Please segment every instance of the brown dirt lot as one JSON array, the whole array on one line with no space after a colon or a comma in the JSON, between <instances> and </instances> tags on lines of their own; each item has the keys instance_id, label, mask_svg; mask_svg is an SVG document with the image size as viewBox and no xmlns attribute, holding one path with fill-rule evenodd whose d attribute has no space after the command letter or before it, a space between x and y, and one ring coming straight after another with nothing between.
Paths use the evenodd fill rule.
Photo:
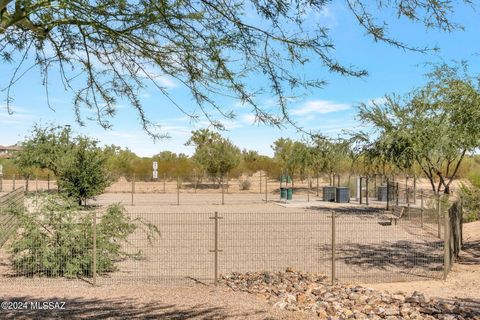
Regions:
<instances>
[{"instance_id":1,"label":"brown dirt lot","mask_svg":"<svg viewBox=\"0 0 480 320\"><path fill-rule=\"evenodd\" d=\"M223 252L220 267L223 272L257 269L281 269L295 262L298 269L327 272L331 236L328 213L321 213L299 208L285 208L273 203L262 203L261 194L247 194L234 193L226 195L227 205L219 205L219 194L183 194L190 204L176 206L176 195L146 194L137 196L146 203L126 207L133 217L139 217L159 225L162 236L155 245L148 247L144 236L134 233L131 249L144 248L147 259L133 262L122 262L120 272L100 279L100 286L94 288L82 281L29 280L25 282L3 279L0 283L0 301L65 301L67 310L0 310L0 318L13 319L48 318L64 318L143 319L147 318L178 319L307 319L306 314L281 312L253 295L198 284L194 285L188 280L188 286L161 277L176 271L180 277L189 272L198 280L211 280L212 272L213 222L209 218L215 210L222 216L220 236ZM337 240L340 250L337 277L346 277L364 272L366 276L358 281L377 289L391 291L421 291L432 297L477 301L480 309L480 222L464 225L465 250L446 281L436 280L389 283L369 283L369 279L392 275L411 280L412 274L418 276L418 270L407 269L411 261L401 254L406 250L418 250L417 257L424 257L435 252L427 245L433 239L431 234L420 234L410 226L401 223L397 226L385 226L364 216L344 216L338 222L337 232L342 235ZM97 199L99 204L115 203L121 194L109 193ZM4 252L0 256L0 273L9 272L7 257ZM371 265L371 253L378 257L386 257L384 265ZM424 264L421 272L428 275L432 267L435 271L437 267ZM406 242L417 244L413 247L406 248ZM158 203L151 206L152 195ZM120 200L128 204L128 195ZM322 243L324 248L312 245ZM271 229L266 228L267 223L271 225ZM362 256L364 250L369 253Z\"/></svg>"},{"instance_id":2,"label":"brown dirt lot","mask_svg":"<svg viewBox=\"0 0 480 320\"><path fill-rule=\"evenodd\" d=\"M464 224L464 250L461 252L459 260L454 266L446 281L441 280L433 281L422 281L399 283L382 283L368 284L368 286L377 289L391 291L402 291L407 292L420 291L431 297L439 297L449 299L453 299L457 298L464 299L475 299L480 306L480 221Z\"/></svg>"}]
</instances>

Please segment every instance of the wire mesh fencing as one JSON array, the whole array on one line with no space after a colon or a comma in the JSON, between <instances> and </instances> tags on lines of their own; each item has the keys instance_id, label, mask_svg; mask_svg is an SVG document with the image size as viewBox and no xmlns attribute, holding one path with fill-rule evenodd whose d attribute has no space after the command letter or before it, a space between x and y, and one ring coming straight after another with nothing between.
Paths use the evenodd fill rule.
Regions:
<instances>
[{"instance_id":1,"label":"wire mesh fencing","mask_svg":"<svg viewBox=\"0 0 480 320\"><path fill-rule=\"evenodd\" d=\"M443 274L443 241L425 230L418 224L405 217L395 223L383 217L381 212L369 208L360 213L354 210L346 210L338 212L336 219L336 274L339 281L383 282L406 281L441 278Z\"/></svg>"},{"instance_id":2,"label":"wire mesh fencing","mask_svg":"<svg viewBox=\"0 0 480 320\"><path fill-rule=\"evenodd\" d=\"M57 184L55 179L49 175L41 176L25 176L18 174L13 174L9 175L0 175L0 194L12 191L17 189L23 187L25 192L40 192L57 191Z\"/></svg>"},{"instance_id":3,"label":"wire mesh fencing","mask_svg":"<svg viewBox=\"0 0 480 320\"><path fill-rule=\"evenodd\" d=\"M18 223L17 219L15 215L15 211L23 209L24 203L24 190L22 186L0 197L0 248L15 231L17 227Z\"/></svg>"},{"instance_id":4,"label":"wire mesh fencing","mask_svg":"<svg viewBox=\"0 0 480 320\"><path fill-rule=\"evenodd\" d=\"M407 206L404 215L395 223L384 218L383 209L354 207L340 210L308 210L288 209L271 205L262 210L219 209L213 210L209 207L189 209L152 207L150 211L138 206L128 208L128 217L138 225L121 245L122 256L106 267L104 258L107 254L104 240L109 229L101 226L105 217L101 212L93 211L83 220L74 219L55 225L56 232L76 235L58 240L54 237L26 243L18 261L7 255L10 249L8 240L0 250L0 276L5 282L14 277L61 279L76 278L100 285L130 282L140 283L187 284L214 284L220 275L237 272L283 271L288 268L309 272L323 272L333 281L361 282L365 283L420 280L442 278L450 269L454 257L455 243L450 232L453 218L445 204L440 212L442 216L438 219L438 208ZM437 231L438 220L443 227L439 238ZM25 227L16 230L17 235L25 234ZM159 232L153 235L148 232L153 226ZM50 237L46 231L43 237Z\"/></svg>"}]
</instances>

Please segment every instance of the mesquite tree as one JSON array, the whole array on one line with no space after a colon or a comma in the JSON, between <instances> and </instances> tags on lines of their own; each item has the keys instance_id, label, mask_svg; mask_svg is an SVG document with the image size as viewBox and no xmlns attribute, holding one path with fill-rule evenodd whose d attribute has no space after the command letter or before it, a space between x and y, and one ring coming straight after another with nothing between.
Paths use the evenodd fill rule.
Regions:
<instances>
[{"instance_id":1,"label":"mesquite tree","mask_svg":"<svg viewBox=\"0 0 480 320\"><path fill-rule=\"evenodd\" d=\"M458 66L452 67L445 65L435 66L433 73L429 74L430 80L425 86L412 92L403 98L396 96L387 96L384 103L362 104L359 110L359 117L366 127L371 127L373 132L361 134L363 137L370 136L369 140L364 140L364 148L367 153L374 149L376 154L396 165L400 169L411 168L414 164L418 165L429 180L433 191L437 193L443 190L446 194L450 193L450 186L455 177L466 154L474 151L480 147L480 87L477 80L468 76L465 69Z\"/></svg>"},{"instance_id":2,"label":"mesquite tree","mask_svg":"<svg viewBox=\"0 0 480 320\"><path fill-rule=\"evenodd\" d=\"M192 158L213 178L218 178L219 186L224 176L240 163L241 154L240 149L233 144L230 140L222 137L216 132L206 129L192 131L192 136L186 145L195 145L195 153Z\"/></svg>"},{"instance_id":3,"label":"mesquite tree","mask_svg":"<svg viewBox=\"0 0 480 320\"><path fill-rule=\"evenodd\" d=\"M12 87L31 70L38 70L47 92L48 105L52 108L48 92L49 85L62 83L65 89L73 94L74 111L80 124L91 116L103 127L111 126L109 121L116 111L116 102L120 99L127 102L137 110L142 127L155 137L159 136L153 129L140 100L141 89L148 85L156 87L171 103L193 119L203 116L217 127L222 127L221 120L235 117L233 111L220 105L219 98L225 96L240 100L249 107L259 122L277 125L288 119L287 98L304 93L304 89L323 87L325 82L322 76L306 77L304 65L323 66L325 71L348 76L361 77L367 74L366 70L350 68L349 62L338 62L334 54L335 41L329 35L328 22L314 19L328 8L329 0L284 0L270 1L224 0L220 1L200 0L37 0L0 0L0 57L15 66L9 77L2 77L7 107L11 112ZM387 1L345 0L344 4L358 24L376 42L383 42L402 49L424 52L435 48L414 45L398 39L389 33L387 26L399 18L422 24L428 29L433 28L448 32L461 28L451 17L460 4L471 4L469 0L429 0ZM164 77L174 78L177 83L189 90L197 105L189 109L173 98L167 88L169 79ZM275 98L277 107L273 110L261 105L258 97L263 93ZM254 86L249 80L255 77L260 80Z\"/></svg>"}]
</instances>

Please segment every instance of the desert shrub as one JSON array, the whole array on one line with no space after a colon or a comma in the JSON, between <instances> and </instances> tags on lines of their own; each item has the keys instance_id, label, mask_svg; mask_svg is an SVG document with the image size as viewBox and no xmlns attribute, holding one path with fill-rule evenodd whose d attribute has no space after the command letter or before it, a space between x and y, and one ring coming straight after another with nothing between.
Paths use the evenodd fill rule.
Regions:
<instances>
[{"instance_id":1,"label":"desert shrub","mask_svg":"<svg viewBox=\"0 0 480 320\"><path fill-rule=\"evenodd\" d=\"M468 187L463 184L460 190L460 195L462 199L463 213L463 218L464 222L470 222L480 220L480 189L474 186Z\"/></svg>"},{"instance_id":2,"label":"desert shrub","mask_svg":"<svg viewBox=\"0 0 480 320\"><path fill-rule=\"evenodd\" d=\"M70 200L56 196L50 196L45 199L39 209L33 213L26 212L18 213L20 225L11 247L11 259L14 269L18 274L31 276L36 275L52 277L65 277L92 276L92 255L93 241L92 210L81 210L79 206ZM139 227L138 220L133 220L129 218L124 208L119 205L111 205L102 213L98 213L97 232L97 273L111 272L116 270L116 262L129 258L137 258L141 253L128 253L122 250L122 246L130 235ZM159 231L149 225L147 231L151 237Z\"/></svg>"},{"instance_id":3,"label":"desert shrub","mask_svg":"<svg viewBox=\"0 0 480 320\"><path fill-rule=\"evenodd\" d=\"M251 186L251 184L250 180L246 179L242 180L240 180L240 190L250 190Z\"/></svg>"}]
</instances>

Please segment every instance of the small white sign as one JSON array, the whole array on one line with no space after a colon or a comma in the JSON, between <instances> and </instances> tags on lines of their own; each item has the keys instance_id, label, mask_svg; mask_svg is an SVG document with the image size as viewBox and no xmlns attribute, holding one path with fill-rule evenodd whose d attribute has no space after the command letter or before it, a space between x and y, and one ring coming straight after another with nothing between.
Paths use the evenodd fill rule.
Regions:
<instances>
[{"instance_id":1,"label":"small white sign","mask_svg":"<svg viewBox=\"0 0 480 320\"><path fill-rule=\"evenodd\" d=\"M153 179L158 179L158 171L154 170L153 173Z\"/></svg>"},{"instance_id":2,"label":"small white sign","mask_svg":"<svg viewBox=\"0 0 480 320\"><path fill-rule=\"evenodd\" d=\"M158 170L158 163L159 162L155 161L153 163L153 169L154 171Z\"/></svg>"},{"instance_id":3,"label":"small white sign","mask_svg":"<svg viewBox=\"0 0 480 320\"><path fill-rule=\"evenodd\" d=\"M0 164L0 175L3 175L3 165Z\"/></svg>"}]
</instances>

